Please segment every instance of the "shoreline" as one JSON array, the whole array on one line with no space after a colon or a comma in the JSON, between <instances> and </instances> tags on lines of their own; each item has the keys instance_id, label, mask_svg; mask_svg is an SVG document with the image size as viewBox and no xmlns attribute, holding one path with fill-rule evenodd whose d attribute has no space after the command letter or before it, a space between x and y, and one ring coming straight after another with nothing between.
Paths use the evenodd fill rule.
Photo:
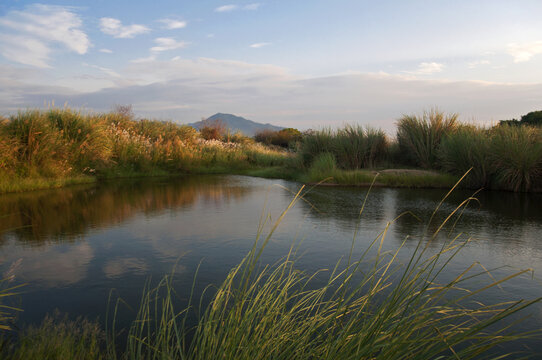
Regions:
<instances>
[{"instance_id":1,"label":"shoreline","mask_svg":"<svg viewBox=\"0 0 542 360\"><path fill-rule=\"evenodd\" d=\"M86 175L61 178L21 178L0 182L0 195L14 193L19 193L42 190L61 188L76 185L97 183L103 181L113 181L117 179L129 179L159 177L180 177L188 175L206 175L210 174L223 175L241 175L273 179L280 179L300 182L312 186L343 187L370 187L409 188L449 188L455 184L456 179L448 175L419 169L403 169L359 170L355 171L335 170L320 181L312 181L306 173L281 167L261 167L246 169L227 169L223 167L217 167L177 173L162 171L120 173L110 173L106 176ZM372 179L378 174L378 179L373 183Z\"/></svg>"}]
</instances>

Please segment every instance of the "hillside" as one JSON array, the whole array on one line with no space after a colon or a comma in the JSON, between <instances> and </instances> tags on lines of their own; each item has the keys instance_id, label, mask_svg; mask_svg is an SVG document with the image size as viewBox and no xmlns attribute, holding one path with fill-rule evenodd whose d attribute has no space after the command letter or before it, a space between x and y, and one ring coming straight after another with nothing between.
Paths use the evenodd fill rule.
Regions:
<instances>
[{"instance_id":1,"label":"hillside","mask_svg":"<svg viewBox=\"0 0 542 360\"><path fill-rule=\"evenodd\" d=\"M212 122L218 120L220 121L228 128L233 132L240 131L244 134L248 136L254 136L258 132L265 130L271 130L275 131L283 129L283 127L281 127L269 124L264 124L252 121L236 115L220 113L217 113L206 119ZM204 120L189 124L187 124L197 129L204 125Z\"/></svg>"}]
</instances>

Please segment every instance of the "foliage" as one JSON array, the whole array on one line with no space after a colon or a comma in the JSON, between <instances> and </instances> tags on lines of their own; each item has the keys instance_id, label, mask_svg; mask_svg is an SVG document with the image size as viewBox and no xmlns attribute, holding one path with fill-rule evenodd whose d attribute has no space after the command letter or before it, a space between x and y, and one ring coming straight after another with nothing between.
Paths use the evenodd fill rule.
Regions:
<instances>
[{"instance_id":1,"label":"foliage","mask_svg":"<svg viewBox=\"0 0 542 360\"><path fill-rule=\"evenodd\" d=\"M491 144L491 135L489 131L482 128L469 125L461 125L454 131L448 134L443 138L439 148L438 156L443 169L453 174L460 176L464 174L472 168L465 180L468 186L477 188L488 186L493 172L493 167L490 159L491 155L490 142Z\"/></svg>"},{"instance_id":2,"label":"foliage","mask_svg":"<svg viewBox=\"0 0 542 360\"><path fill-rule=\"evenodd\" d=\"M520 122L521 120L521 124L534 126L538 126L542 125L542 110L538 111L534 111L522 116Z\"/></svg>"},{"instance_id":3,"label":"foliage","mask_svg":"<svg viewBox=\"0 0 542 360\"><path fill-rule=\"evenodd\" d=\"M207 119L203 121L203 125L199 129L201 137L206 140L222 140L226 134L228 129L221 119L211 120Z\"/></svg>"},{"instance_id":4,"label":"foliage","mask_svg":"<svg viewBox=\"0 0 542 360\"><path fill-rule=\"evenodd\" d=\"M302 140L302 135L300 131L294 128L286 128L278 131L268 130L269 129L263 130L255 134L254 139L259 142L269 145L273 145L280 146L286 148L292 148L298 142Z\"/></svg>"},{"instance_id":5,"label":"foliage","mask_svg":"<svg viewBox=\"0 0 542 360\"><path fill-rule=\"evenodd\" d=\"M529 191L535 187L542 185L542 129L533 127L524 126L520 127L514 126L499 126L493 128L490 146L490 156L496 175L496 186L507 190L520 191Z\"/></svg>"},{"instance_id":6,"label":"foliage","mask_svg":"<svg viewBox=\"0 0 542 360\"><path fill-rule=\"evenodd\" d=\"M335 157L332 153L327 152L321 153L314 159L308 172L308 177L309 181L317 182L323 180L327 177L332 176L336 167L336 161Z\"/></svg>"},{"instance_id":7,"label":"foliage","mask_svg":"<svg viewBox=\"0 0 542 360\"><path fill-rule=\"evenodd\" d=\"M420 166L427 169L438 167L437 159L437 152L441 141L447 134L452 132L456 128L458 115L452 114L447 115L435 109L433 109L428 112L424 112L422 117L414 115L405 115L397 121L397 140L401 151L408 155L409 161L414 165Z\"/></svg>"},{"instance_id":8,"label":"foliage","mask_svg":"<svg viewBox=\"0 0 542 360\"><path fill-rule=\"evenodd\" d=\"M530 112L522 116L520 120L515 119L509 120L503 120L499 121L499 125L508 125L519 126L523 125L532 126L541 126L542 124L542 110L538 110L540 111L536 111Z\"/></svg>"},{"instance_id":9,"label":"foliage","mask_svg":"<svg viewBox=\"0 0 542 360\"><path fill-rule=\"evenodd\" d=\"M300 151L305 164L308 165L321 153L330 153L334 155L338 168L347 169L374 168L386 158L389 143L385 134L382 130L378 130L367 127L365 128L359 125L348 125L336 131L329 129L324 129L306 134L303 138Z\"/></svg>"},{"instance_id":10,"label":"foliage","mask_svg":"<svg viewBox=\"0 0 542 360\"><path fill-rule=\"evenodd\" d=\"M525 274L528 270L520 271L500 279L487 278L487 270L476 270L475 263L449 282L441 283L439 275L446 272L449 264L459 253L468 240L458 236L450 238L439 251L433 252L431 242L446 226L452 215L468 204L469 198L447 218L435 232L422 235L406 264L399 264L397 259L408 238L393 252L381 252L390 223L373 242L359 253L354 251L354 244L344 263L339 263L330 271L322 270L312 275L297 269L296 243L292 244L290 252L275 265L263 265L259 263L260 256L287 213L301 197L301 189L292 202L271 226L268 236L262 237L263 221L254 246L238 266L234 267L216 290L208 306L200 310L196 327L186 325L195 305L192 298L188 307L180 311L175 309L175 293L171 276L166 276L156 288L146 288L135 320L129 330L127 347L122 357L132 359L269 359L348 359L476 359L507 355L491 353L493 348L511 341L538 336L540 332L516 334L500 322L540 300L483 304L476 300L477 294L497 286L506 281ZM475 282L481 287L467 290Z\"/></svg>"},{"instance_id":11,"label":"foliage","mask_svg":"<svg viewBox=\"0 0 542 360\"><path fill-rule=\"evenodd\" d=\"M105 114L85 114L69 109L27 110L0 121L0 191L18 191L26 188L41 188L48 185L52 186L88 176L126 176L204 171L206 166L225 172L253 167L282 165L290 162L291 156L283 151L255 145L251 139L239 133L230 136L231 143L225 143L220 140L202 140L198 132L190 126L161 121L142 119L135 120L130 107ZM213 123L212 131L221 132L219 123Z\"/></svg>"}]
</instances>

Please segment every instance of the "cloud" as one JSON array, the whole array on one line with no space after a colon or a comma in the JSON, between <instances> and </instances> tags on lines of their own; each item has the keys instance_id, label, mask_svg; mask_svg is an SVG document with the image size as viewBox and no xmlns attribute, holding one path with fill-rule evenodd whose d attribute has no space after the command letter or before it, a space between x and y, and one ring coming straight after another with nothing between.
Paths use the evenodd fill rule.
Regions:
<instances>
[{"instance_id":1,"label":"cloud","mask_svg":"<svg viewBox=\"0 0 542 360\"><path fill-rule=\"evenodd\" d=\"M138 58L131 60L130 59L130 63L142 63L151 62L157 59L155 55L150 55L152 56L142 58Z\"/></svg>"},{"instance_id":2,"label":"cloud","mask_svg":"<svg viewBox=\"0 0 542 360\"><path fill-rule=\"evenodd\" d=\"M117 19L105 17L100 19L100 30L104 33L112 36L116 38L132 38L136 36L142 34L147 33L151 30L149 28L143 25L136 24L128 25L122 25L121 21Z\"/></svg>"},{"instance_id":3,"label":"cloud","mask_svg":"<svg viewBox=\"0 0 542 360\"><path fill-rule=\"evenodd\" d=\"M490 61L486 60L478 60L476 61L475 61L468 63L468 68L475 68L479 66L485 65L489 65L490 63Z\"/></svg>"},{"instance_id":4,"label":"cloud","mask_svg":"<svg viewBox=\"0 0 542 360\"><path fill-rule=\"evenodd\" d=\"M420 63L417 70L413 71L404 71L404 73L406 73L414 75L428 75L436 73L442 72L445 64L433 62L423 62L421 63Z\"/></svg>"},{"instance_id":5,"label":"cloud","mask_svg":"<svg viewBox=\"0 0 542 360\"><path fill-rule=\"evenodd\" d=\"M251 3L240 7L237 5L231 4L220 6L214 9L215 12L232 12L232 11L240 9L245 10L256 10L262 5L259 3Z\"/></svg>"},{"instance_id":6,"label":"cloud","mask_svg":"<svg viewBox=\"0 0 542 360\"><path fill-rule=\"evenodd\" d=\"M0 52L6 59L24 64L43 68L48 67L49 56L55 44L60 44L69 50L79 54L85 54L90 46L90 40L82 28L82 22L80 18L71 8L59 6L35 4L25 7L23 11L14 10L9 12L4 16L0 18Z\"/></svg>"},{"instance_id":7,"label":"cloud","mask_svg":"<svg viewBox=\"0 0 542 360\"><path fill-rule=\"evenodd\" d=\"M110 54L114 52L113 51L109 49L103 48L98 50L100 51L99 52Z\"/></svg>"},{"instance_id":8,"label":"cloud","mask_svg":"<svg viewBox=\"0 0 542 360\"><path fill-rule=\"evenodd\" d=\"M169 19L165 18L167 19L160 19L159 22L163 23L165 28L168 29L177 29L184 28L187 26L187 22L185 21L177 20L173 19Z\"/></svg>"},{"instance_id":9,"label":"cloud","mask_svg":"<svg viewBox=\"0 0 542 360\"><path fill-rule=\"evenodd\" d=\"M262 42L258 43L254 43L249 46L252 48L259 48L270 45L272 43L266 42Z\"/></svg>"},{"instance_id":10,"label":"cloud","mask_svg":"<svg viewBox=\"0 0 542 360\"><path fill-rule=\"evenodd\" d=\"M187 43L183 41L176 41L175 39L171 38L157 38L153 41L158 45L153 47L150 50L153 52L159 52L177 49L186 47L188 43Z\"/></svg>"},{"instance_id":11,"label":"cloud","mask_svg":"<svg viewBox=\"0 0 542 360\"><path fill-rule=\"evenodd\" d=\"M107 261L103 268L104 275L109 278L117 278L127 274L132 273L138 275L142 275L146 274L149 270L149 265L143 259L131 257L126 258L117 258Z\"/></svg>"},{"instance_id":12,"label":"cloud","mask_svg":"<svg viewBox=\"0 0 542 360\"><path fill-rule=\"evenodd\" d=\"M33 66L40 68L49 68L48 61L51 50L43 41L29 36L6 36L0 35L0 54L7 59L21 64Z\"/></svg>"},{"instance_id":13,"label":"cloud","mask_svg":"<svg viewBox=\"0 0 542 360\"><path fill-rule=\"evenodd\" d=\"M94 251L88 243L83 242L76 244L70 244L69 247L63 248L51 245L47 245L40 247L40 251L35 251L21 247L15 247L2 259L4 263L11 263L19 259L23 259L15 272L16 277L24 282L34 282L39 283L40 287L49 288L61 287L75 284L83 280L87 275L89 265L94 257Z\"/></svg>"},{"instance_id":14,"label":"cloud","mask_svg":"<svg viewBox=\"0 0 542 360\"><path fill-rule=\"evenodd\" d=\"M513 43L508 45L508 53L514 57L514 63L526 62L530 60L534 56L542 53L542 41L536 41L536 42L521 44Z\"/></svg>"},{"instance_id":15,"label":"cloud","mask_svg":"<svg viewBox=\"0 0 542 360\"><path fill-rule=\"evenodd\" d=\"M248 10L256 10L262 5L259 3L250 3L252 4L248 4L243 7L243 9Z\"/></svg>"},{"instance_id":16,"label":"cloud","mask_svg":"<svg viewBox=\"0 0 542 360\"><path fill-rule=\"evenodd\" d=\"M125 69L115 69L127 82L123 84L115 78L111 78L115 86L98 90L75 93L71 89L48 86L44 80L40 84L35 80L42 70L36 69L34 76L13 68L0 66L0 112L13 111L17 109L43 106L44 101L67 102L71 106L106 112L115 104L130 103L138 115L189 123L217 112L243 114L258 122L267 122L304 129L325 126L340 126L345 122L365 124L385 129L391 134L395 129L395 121L404 113L418 113L435 105L446 112L459 112L463 119L487 122L516 117L539 108L542 95L542 84L516 84L473 81L448 81L380 73L347 73L333 76L309 78L292 75L287 69L277 66L208 58L190 59L179 58L169 61L152 59L131 63Z\"/></svg>"},{"instance_id":17,"label":"cloud","mask_svg":"<svg viewBox=\"0 0 542 360\"><path fill-rule=\"evenodd\" d=\"M119 78L122 76L110 68L100 67L100 66L83 63L83 65L89 67L97 69L110 76Z\"/></svg>"},{"instance_id":18,"label":"cloud","mask_svg":"<svg viewBox=\"0 0 542 360\"><path fill-rule=\"evenodd\" d=\"M237 9L239 7L236 5L231 4L229 5L225 5L218 7L213 10L216 12L230 12Z\"/></svg>"}]
</instances>

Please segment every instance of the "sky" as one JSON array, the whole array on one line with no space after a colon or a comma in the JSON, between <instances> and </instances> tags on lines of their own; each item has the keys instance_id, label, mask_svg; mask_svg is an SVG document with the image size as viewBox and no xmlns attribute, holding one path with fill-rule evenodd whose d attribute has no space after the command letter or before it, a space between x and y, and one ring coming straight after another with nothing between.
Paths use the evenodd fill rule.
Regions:
<instances>
[{"instance_id":1,"label":"sky","mask_svg":"<svg viewBox=\"0 0 542 360\"><path fill-rule=\"evenodd\" d=\"M0 4L0 115L8 115L22 109L65 105L83 111L108 112L117 105L131 105L138 116L185 123L194 122L218 112L240 115L255 121L302 129L341 126L347 123L367 125L393 131L395 122L404 114L420 114L435 107L447 113L458 113L463 121L489 125L503 119L511 119L542 108L542 0L516 0L385 0L207 1L155 0L151 1L103 0L53 1L42 2L2 0Z\"/></svg>"}]
</instances>

